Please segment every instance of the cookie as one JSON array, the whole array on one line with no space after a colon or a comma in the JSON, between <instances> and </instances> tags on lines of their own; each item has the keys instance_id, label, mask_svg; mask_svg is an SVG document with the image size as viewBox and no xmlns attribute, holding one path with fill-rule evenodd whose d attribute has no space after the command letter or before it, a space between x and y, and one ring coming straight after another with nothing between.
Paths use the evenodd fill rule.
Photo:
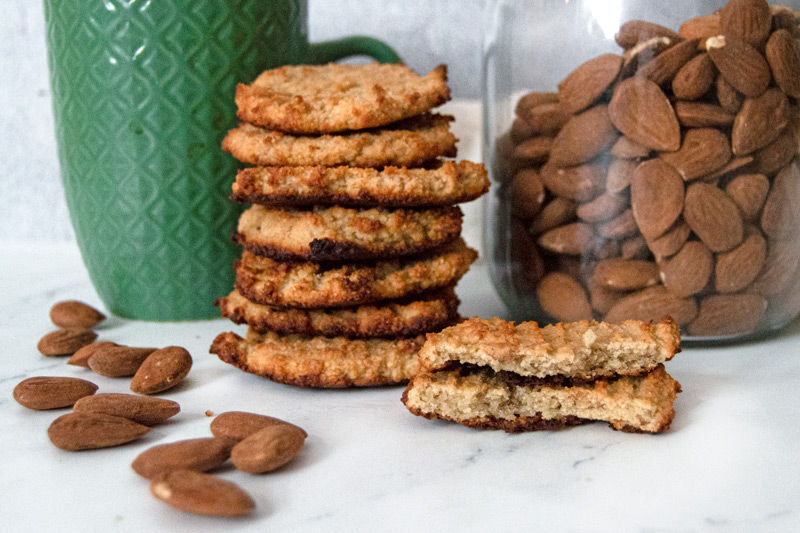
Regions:
<instances>
[{"instance_id":1,"label":"cookie","mask_svg":"<svg viewBox=\"0 0 800 533\"><path fill-rule=\"evenodd\" d=\"M279 308L250 302L236 290L214 302L220 307L222 315L239 324L248 324L253 330L263 333L270 331L285 335L292 334L310 336L361 338L407 337L442 329L455 321L459 302L452 287L420 296L418 300L385 302L348 308L309 310L289 308Z\"/></svg>"},{"instance_id":2,"label":"cookie","mask_svg":"<svg viewBox=\"0 0 800 533\"><path fill-rule=\"evenodd\" d=\"M406 118L422 114L450 99L445 66L440 66L422 78L403 64L391 64L347 65L332 63L319 66L286 66L264 72L250 85L239 84L236 90L235 101L238 108L237 114L243 121L281 131L297 133L329 133L378 127Z\"/></svg>"},{"instance_id":3,"label":"cookie","mask_svg":"<svg viewBox=\"0 0 800 533\"><path fill-rule=\"evenodd\" d=\"M460 233L463 214L457 206L414 210L377 208L361 209L336 206L305 209L280 209L254 205L241 214L234 240L253 254L284 260L347 261L397 257L426 251L454 240Z\"/></svg>"},{"instance_id":4,"label":"cookie","mask_svg":"<svg viewBox=\"0 0 800 533\"><path fill-rule=\"evenodd\" d=\"M669 376L663 366L659 365L649 373L639 376L564 385L560 384L520 383L485 368L469 369L463 367L435 372L418 372L402 394L402 401L412 413L426 418L450 420L469 427L488 429L502 429L508 432L516 432L563 427L596 420L607 421L613 429L634 432L657 433L667 430L674 417L673 403L681 385Z\"/></svg>"},{"instance_id":5,"label":"cookie","mask_svg":"<svg viewBox=\"0 0 800 533\"><path fill-rule=\"evenodd\" d=\"M440 157L456 157L456 136L450 130L451 116L427 113L379 128L333 135L294 135L245 123L228 132L222 143L222 149L232 154L236 159L249 164L269 166L351 166L356 167L417 166Z\"/></svg>"},{"instance_id":6,"label":"cookie","mask_svg":"<svg viewBox=\"0 0 800 533\"><path fill-rule=\"evenodd\" d=\"M417 353L424 341L424 335L406 339L348 339L341 337L329 338L292 335L282 336L272 332L262 334L250 330L244 339L233 333L221 333L213 342L209 352L216 354L221 360L246 372L258 375L277 382L302 387L342 388L386 385L406 382L417 371Z\"/></svg>"},{"instance_id":7,"label":"cookie","mask_svg":"<svg viewBox=\"0 0 800 533\"><path fill-rule=\"evenodd\" d=\"M679 351L680 335L678 325L667 316L658 324L631 320L618 324L585 320L539 327L536 322L512 323L497 318L489 319L473 318L435 334L431 334L420 354L421 366L432 371L444 368L454 362L485 367L494 371L512 372L518 375L538 377L559 376L587 380L618 375L635 375L644 373L669 360Z\"/></svg>"},{"instance_id":8,"label":"cookie","mask_svg":"<svg viewBox=\"0 0 800 533\"><path fill-rule=\"evenodd\" d=\"M427 290L452 284L462 277L477 257L477 252L466 246L464 240L460 238L444 247L422 255L391 260L333 265L314 262L282 262L245 252L236 264L236 287L243 296L252 302L276 306L305 308L344 307L376 302L380 300L404 298Z\"/></svg>"},{"instance_id":9,"label":"cookie","mask_svg":"<svg viewBox=\"0 0 800 533\"><path fill-rule=\"evenodd\" d=\"M434 168L412 168L386 167L382 169L343 167L256 167L240 170L233 186L232 199L242 202L273 206L336 205L354 207L428 207L443 206L470 201L484 194L488 190L489 182L484 165L465 161L458 162L446 161Z\"/></svg>"}]
</instances>

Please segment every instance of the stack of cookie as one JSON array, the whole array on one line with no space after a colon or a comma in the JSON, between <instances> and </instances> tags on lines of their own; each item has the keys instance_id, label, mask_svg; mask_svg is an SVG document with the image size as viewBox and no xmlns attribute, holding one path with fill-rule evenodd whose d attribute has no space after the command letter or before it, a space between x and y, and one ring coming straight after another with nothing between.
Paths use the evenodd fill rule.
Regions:
<instances>
[{"instance_id":1,"label":"stack of cookie","mask_svg":"<svg viewBox=\"0 0 800 533\"><path fill-rule=\"evenodd\" d=\"M320 66L289 66L265 72L250 85L239 85L236 98L241 125L228 134L222 148L241 161L255 166L240 170L233 186L233 200L254 204L242 214L234 239L245 248L236 266L235 290L217 301L223 315L250 328L245 338L230 332L218 335L210 351L240 369L286 384L311 387L339 387L379 385L405 382L416 372L418 352L427 333L440 330L458 319L454 286L478 255L460 239L462 213L455 204L474 199L486 192L489 182L483 165L439 159L454 156L456 139L449 129L452 118L429 112L449 99L445 68L441 66L422 78L403 65L328 65Z\"/></svg>"}]
</instances>

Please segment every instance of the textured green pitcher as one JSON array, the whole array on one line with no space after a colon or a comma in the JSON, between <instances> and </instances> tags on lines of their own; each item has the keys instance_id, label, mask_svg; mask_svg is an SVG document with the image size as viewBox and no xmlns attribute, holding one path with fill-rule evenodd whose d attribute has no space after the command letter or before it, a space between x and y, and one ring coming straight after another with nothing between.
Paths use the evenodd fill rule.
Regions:
<instances>
[{"instance_id":1,"label":"textured green pitcher","mask_svg":"<svg viewBox=\"0 0 800 533\"><path fill-rule=\"evenodd\" d=\"M124 317L151 320L188 320L219 316L212 300L228 293L233 285L232 264L239 250L229 241L240 210L228 197L238 164L220 149L221 138L236 124L234 96L236 82L251 82L261 71L285 64L324 63L350 55L368 55L386 63L399 61L392 49L377 40L357 36L333 42L308 44L306 0L44 0L49 58L60 165L70 215L82 256L97 292L111 312Z\"/></svg>"}]
</instances>

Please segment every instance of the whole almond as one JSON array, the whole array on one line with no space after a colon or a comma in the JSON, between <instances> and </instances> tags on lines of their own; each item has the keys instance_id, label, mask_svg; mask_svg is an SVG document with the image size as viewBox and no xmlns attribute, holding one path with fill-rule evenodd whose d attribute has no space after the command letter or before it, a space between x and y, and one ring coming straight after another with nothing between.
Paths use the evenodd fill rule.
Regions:
<instances>
[{"instance_id":1,"label":"whole almond","mask_svg":"<svg viewBox=\"0 0 800 533\"><path fill-rule=\"evenodd\" d=\"M562 272L551 272L541 280L536 290L540 305L545 312L559 320L569 322L591 318L591 307L583 287L571 276Z\"/></svg>"},{"instance_id":2,"label":"whole almond","mask_svg":"<svg viewBox=\"0 0 800 533\"><path fill-rule=\"evenodd\" d=\"M559 99L557 92L532 92L526 94L520 98L516 105L515 112L518 117L524 117L528 115L532 109L543 104L558 103Z\"/></svg>"},{"instance_id":3,"label":"whole almond","mask_svg":"<svg viewBox=\"0 0 800 533\"><path fill-rule=\"evenodd\" d=\"M800 262L800 244L790 240L784 240L780 241L768 240L768 248L765 263L755 280L749 287L749 291L769 298L785 292L791 292L795 289L789 287Z\"/></svg>"},{"instance_id":4,"label":"whole almond","mask_svg":"<svg viewBox=\"0 0 800 533\"><path fill-rule=\"evenodd\" d=\"M674 108L679 121L682 126L692 128L718 127L732 125L735 119L735 115L722 107L717 105L699 102L685 101L678 101L674 103Z\"/></svg>"},{"instance_id":5,"label":"whole almond","mask_svg":"<svg viewBox=\"0 0 800 533\"><path fill-rule=\"evenodd\" d=\"M605 168L599 164L587 164L565 168L559 168L548 163L540 169L540 175L545 187L555 195L582 202L589 201L598 195L602 189L605 179Z\"/></svg>"},{"instance_id":6,"label":"whole almond","mask_svg":"<svg viewBox=\"0 0 800 533\"><path fill-rule=\"evenodd\" d=\"M698 54L698 49L699 39L693 39L684 41L676 44L655 57L653 60L640 67L636 74L638 76L642 76L662 86L670 84L682 67Z\"/></svg>"},{"instance_id":7,"label":"whole almond","mask_svg":"<svg viewBox=\"0 0 800 533\"><path fill-rule=\"evenodd\" d=\"M602 54L582 64L574 70L563 80L558 85L558 98L563 109L569 113L578 113L596 102L618 77L622 66L623 58L615 54Z\"/></svg>"},{"instance_id":8,"label":"whole almond","mask_svg":"<svg viewBox=\"0 0 800 533\"><path fill-rule=\"evenodd\" d=\"M738 113L745 96L738 91L722 76L717 76L716 93L717 99L721 107L727 112L733 114Z\"/></svg>"},{"instance_id":9,"label":"whole almond","mask_svg":"<svg viewBox=\"0 0 800 533\"><path fill-rule=\"evenodd\" d=\"M531 220L540 212L546 199L546 192L541 178L538 172L532 169L526 169L518 172L514 175L511 184L511 199L512 215L522 220Z\"/></svg>"},{"instance_id":10,"label":"whole almond","mask_svg":"<svg viewBox=\"0 0 800 533\"><path fill-rule=\"evenodd\" d=\"M642 234L647 239L653 239L665 233L679 217L683 209L684 199L684 182L680 175L671 165L660 159L652 159L641 164L635 169L631 189L631 201L633 216Z\"/></svg>"},{"instance_id":11,"label":"whole almond","mask_svg":"<svg viewBox=\"0 0 800 533\"><path fill-rule=\"evenodd\" d=\"M574 201L558 196L544 206L539 214L533 221L529 229L531 234L536 235L547 231L555 227L560 226L573 220L576 214L576 205Z\"/></svg>"},{"instance_id":12,"label":"whole almond","mask_svg":"<svg viewBox=\"0 0 800 533\"><path fill-rule=\"evenodd\" d=\"M614 159L609 166L606 179L606 190L610 193L619 193L626 189L632 181L634 172L639 163L637 161L626 159Z\"/></svg>"},{"instance_id":13,"label":"whole almond","mask_svg":"<svg viewBox=\"0 0 800 533\"><path fill-rule=\"evenodd\" d=\"M541 235L538 239L539 246L549 251L556 253L575 255L581 255L588 251L593 247L594 239L593 227L589 224L576 222L549 230Z\"/></svg>"},{"instance_id":14,"label":"whole almond","mask_svg":"<svg viewBox=\"0 0 800 533\"><path fill-rule=\"evenodd\" d=\"M761 49L766 42L772 28L772 14L766 0L728 0L727 4L720 11L720 34L741 38L757 49Z\"/></svg>"},{"instance_id":15,"label":"whole almond","mask_svg":"<svg viewBox=\"0 0 800 533\"><path fill-rule=\"evenodd\" d=\"M679 35L683 38L688 40L698 38L705 40L706 38L720 34L720 12L715 13L690 19L681 24L679 31Z\"/></svg>"},{"instance_id":16,"label":"whole almond","mask_svg":"<svg viewBox=\"0 0 800 533\"><path fill-rule=\"evenodd\" d=\"M731 148L727 137L717 129L709 128L689 129L685 134L681 147L677 152L662 153L660 157L675 168L685 181L690 181L704 176L724 166L731 158Z\"/></svg>"},{"instance_id":17,"label":"whole almond","mask_svg":"<svg viewBox=\"0 0 800 533\"><path fill-rule=\"evenodd\" d=\"M714 266L713 256L706 246L698 241L689 241L672 257L663 261L660 265L661 273L661 279L665 287L674 295L683 298L691 296L699 292L707 285L712 273Z\"/></svg>"},{"instance_id":18,"label":"whole almond","mask_svg":"<svg viewBox=\"0 0 800 533\"><path fill-rule=\"evenodd\" d=\"M771 80L771 72L768 63L758 50L743 40L733 36L719 35L706 40L706 50L720 73L733 88L747 96L752 97L760 96L767 88Z\"/></svg>"},{"instance_id":19,"label":"whole almond","mask_svg":"<svg viewBox=\"0 0 800 533\"><path fill-rule=\"evenodd\" d=\"M725 192L734 202L738 206L744 220L749 221L755 220L764 204L770 185L769 180L762 174L744 174L738 176L729 182L725 188Z\"/></svg>"},{"instance_id":20,"label":"whole almond","mask_svg":"<svg viewBox=\"0 0 800 533\"><path fill-rule=\"evenodd\" d=\"M625 136L621 136L611 148L611 154L615 157L621 159L640 159L648 156L652 150L640 144Z\"/></svg>"},{"instance_id":21,"label":"whole almond","mask_svg":"<svg viewBox=\"0 0 800 533\"><path fill-rule=\"evenodd\" d=\"M660 37L653 37L645 41L640 42L636 45L626 50L623 55L623 63L620 75L620 79L625 79L635 75L639 69L668 49L680 41L664 36Z\"/></svg>"},{"instance_id":22,"label":"whole almond","mask_svg":"<svg viewBox=\"0 0 800 533\"><path fill-rule=\"evenodd\" d=\"M82 328L64 328L49 333L42 337L37 345L37 349L45 356L64 356L71 355L81 348L91 343L97 338L97 334L90 329Z\"/></svg>"},{"instance_id":23,"label":"whole almond","mask_svg":"<svg viewBox=\"0 0 800 533\"><path fill-rule=\"evenodd\" d=\"M765 54L776 83L784 93L794 98L800 98L800 45L790 32L783 28L774 32L767 43Z\"/></svg>"},{"instance_id":24,"label":"whole almond","mask_svg":"<svg viewBox=\"0 0 800 533\"><path fill-rule=\"evenodd\" d=\"M628 293L610 289L596 281L593 276L589 279L588 286L591 307L597 312L602 314L607 312L623 297Z\"/></svg>"},{"instance_id":25,"label":"whole almond","mask_svg":"<svg viewBox=\"0 0 800 533\"><path fill-rule=\"evenodd\" d=\"M141 396L131 394L109 393L103 393L84 397L77 401L73 407L73 411L99 413L123 417L143 425L150 426L162 423L179 412L180 408L178 403L167 399Z\"/></svg>"},{"instance_id":26,"label":"whole almond","mask_svg":"<svg viewBox=\"0 0 800 533\"><path fill-rule=\"evenodd\" d=\"M751 232L739 246L728 252L717 254L715 265L715 287L718 292L723 293L737 292L747 287L756 277L761 270L765 262L767 251L767 243L763 236L756 230Z\"/></svg>"},{"instance_id":27,"label":"whole almond","mask_svg":"<svg viewBox=\"0 0 800 533\"><path fill-rule=\"evenodd\" d=\"M50 310L50 318L55 325L64 328L83 328L90 329L105 319L105 315L96 309L80 301L71 300L59 302L52 306Z\"/></svg>"},{"instance_id":28,"label":"whole almond","mask_svg":"<svg viewBox=\"0 0 800 533\"><path fill-rule=\"evenodd\" d=\"M659 282L659 270L657 265L651 261L618 259L608 259L597 264L592 278L599 284L604 287L620 291L625 291L639 289L654 285Z\"/></svg>"},{"instance_id":29,"label":"whole almond","mask_svg":"<svg viewBox=\"0 0 800 533\"><path fill-rule=\"evenodd\" d=\"M800 12L787 5L776 5L774 4L769 7L772 14L772 28L773 32L783 29L788 31L795 38L800 37Z\"/></svg>"},{"instance_id":30,"label":"whole almond","mask_svg":"<svg viewBox=\"0 0 800 533\"><path fill-rule=\"evenodd\" d=\"M663 316L668 315L679 324L685 324L694 319L697 313L697 307L694 300L690 298L681 298L671 294L661 285L647 288L629 295L621 299L604 315L603 320L614 323L619 323L625 320L660 321Z\"/></svg>"},{"instance_id":31,"label":"whole almond","mask_svg":"<svg viewBox=\"0 0 800 533\"><path fill-rule=\"evenodd\" d=\"M172 388L183 380L189 372L193 362L190 354L186 349L176 346L169 346L152 352L140 366L131 380L130 389L134 392L142 394L154 394Z\"/></svg>"},{"instance_id":32,"label":"whole almond","mask_svg":"<svg viewBox=\"0 0 800 533\"><path fill-rule=\"evenodd\" d=\"M800 169L797 164L792 163L780 171L773 180L772 186L764 204L761 216L761 227L767 236L773 238L789 238L797 231L797 223L800 218Z\"/></svg>"},{"instance_id":33,"label":"whole almond","mask_svg":"<svg viewBox=\"0 0 800 533\"><path fill-rule=\"evenodd\" d=\"M712 252L724 252L733 248L742 242L744 233L743 222L737 206L723 191L712 185L704 183L694 183L687 188L685 199L684 218L691 229Z\"/></svg>"},{"instance_id":34,"label":"whole almond","mask_svg":"<svg viewBox=\"0 0 800 533\"><path fill-rule=\"evenodd\" d=\"M189 470L202 472L219 467L230 457L230 453L235 441L223 438L212 437L183 440L151 447L136 457L131 466L134 471L145 478L151 479L164 472L178 470Z\"/></svg>"},{"instance_id":35,"label":"whole almond","mask_svg":"<svg viewBox=\"0 0 800 533\"><path fill-rule=\"evenodd\" d=\"M112 346L117 346L116 343L105 341L100 341L89 344L81 348L74 353L67 362L67 364L88 368L88 359L98 351L99 351Z\"/></svg>"},{"instance_id":36,"label":"whole almond","mask_svg":"<svg viewBox=\"0 0 800 533\"><path fill-rule=\"evenodd\" d=\"M236 485L212 475L188 470L177 470L162 473L151 480L150 485L150 492L158 499L176 509L195 514L209 516L232 517L248 515L254 510L255 504L251 497L244 491Z\"/></svg>"},{"instance_id":37,"label":"whole almond","mask_svg":"<svg viewBox=\"0 0 800 533\"><path fill-rule=\"evenodd\" d=\"M549 156L548 163L560 167L569 167L579 165L589 161L603 151L609 148L616 140L618 135L609 117L607 105L597 105L573 116L566 122L553 141Z\"/></svg>"},{"instance_id":38,"label":"whole almond","mask_svg":"<svg viewBox=\"0 0 800 533\"><path fill-rule=\"evenodd\" d=\"M70 451L76 451L109 447L120 445L137 439L149 432L149 428L126 418L100 413L74 412L63 415L55 420L48 429L48 435L52 443L58 448Z\"/></svg>"},{"instance_id":39,"label":"whole almond","mask_svg":"<svg viewBox=\"0 0 800 533\"><path fill-rule=\"evenodd\" d=\"M108 377L126 377L133 376L147 357L157 349L153 348L143 348L117 345L115 346L107 347L97 351L89 357L88 362L89 367L96 373Z\"/></svg>"},{"instance_id":40,"label":"whole almond","mask_svg":"<svg viewBox=\"0 0 800 533\"><path fill-rule=\"evenodd\" d=\"M300 451L304 443L306 436L305 432L294 426L286 424L277 424L268 426L255 432L236 444L231 451L231 459L237 469L253 474L259 474L272 471L284 465L293 459Z\"/></svg>"},{"instance_id":41,"label":"whole almond","mask_svg":"<svg viewBox=\"0 0 800 533\"><path fill-rule=\"evenodd\" d=\"M721 177L726 176L750 164L753 160L752 156L733 157L728 163L719 169L703 177L703 181L712 182Z\"/></svg>"},{"instance_id":42,"label":"whole almond","mask_svg":"<svg viewBox=\"0 0 800 533\"><path fill-rule=\"evenodd\" d=\"M672 81L672 88L674 96L680 100L696 100L708 92L714 84L716 77L716 68L707 53L703 53L693 58L684 65L677 73Z\"/></svg>"},{"instance_id":43,"label":"whole almond","mask_svg":"<svg viewBox=\"0 0 800 533\"><path fill-rule=\"evenodd\" d=\"M516 117L512 122L509 132L510 137L514 143L520 143L525 140L534 136L535 132L531 126L521 118Z\"/></svg>"},{"instance_id":44,"label":"whole almond","mask_svg":"<svg viewBox=\"0 0 800 533\"><path fill-rule=\"evenodd\" d=\"M756 98L747 98L736 116L731 134L731 143L734 155L746 155L771 143L779 136L780 132L788 126L790 109L788 100L785 94L778 88L773 88L766 91L760 96Z\"/></svg>"},{"instance_id":45,"label":"whole almond","mask_svg":"<svg viewBox=\"0 0 800 533\"><path fill-rule=\"evenodd\" d=\"M639 231L632 213L631 209L627 209L609 221L597 225L595 230L599 236L608 239L619 239L637 235Z\"/></svg>"},{"instance_id":46,"label":"whole almond","mask_svg":"<svg viewBox=\"0 0 800 533\"><path fill-rule=\"evenodd\" d=\"M757 294L723 294L709 296L701 300L697 317L688 325L688 334L695 336L716 336L739 335L752 332L762 317L767 306L766 300Z\"/></svg>"},{"instance_id":47,"label":"whole almond","mask_svg":"<svg viewBox=\"0 0 800 533\"><path fill-rule=\"evenodd\" d=\"M792 127L787 127L773 142L753 154L753 171L759 173L767 175L773 174L785 166L789 164L798 152L798 134Z\"/></svg>"},{"instance_id":48,"label":"whole almond","mask_svg":"<svg viewBox=\"0 0 800 533\"><path fill-rule=\"evenodd\" d=\"M538 105L526 110L519 116L527 122L535 133L540 134L556 133L568 121L571 115L565 111L557 101Z\"/></svg>"},{"instance_id":49,"label":"whole almond","mask_svg":"<svg viewBox=\"0 0 800 533\"><path fill-rule=\"evenodd\" d=\"M28 378L17 384L13 391L13 397L20 404L30 409L41 410L53 409L71 406L81 398L94 394L98 387L92 382L78 378L62 377L47 377L43 376Z\"/></svg>"},{"instance_id":50,"label":"whole almond","mask_svg":"<svg viewBox=\"0 0 800 533\"><path fill-rule=\"evenodd\" d=\"M283 420L269 416L246 412L238 411L230 411L219 414L211 423L210 428L213 435L217 437L226 438L237 441L240 441L262 429L269 426L281 424L286 424L291 425L301 431L307 436L307 433L301 428Z\"/></svg>"},{"instance_id":51,"label":"whole almond","mask_svg":"<svg viewBox=\"0 0 800 533\"><path fill-rule=\"evenodd\" d=\"M605 221L614 218L627 208L628 201L625 195L607 193L601 195L594 199L577 207L576 213L579 219L589 222L596 222Z\"/></svg>"},{"instance_id":52,"label":"whole almond","mask_svg":"<svg viewBox=\"0 0 800 533\"><path fill-rule=\"evenodd\" d=\"M538 163L542 163L548 159L553 143L553 138L544 136L534 136L521 142L513 149L513 156L521 163L528 165L532 165Z\"/></svg>"},{"instance_id":53,"label":"whole almond","mask_svg":"<svg viewBox=\"0 0 800 533\"><path fill-rule=\"evenodd\" d=\"M689 226L680 218L669 230L659 237L647 241L648 247L655 256L657 260L671 256L679 251L687 240L691 232Z\"/></svg>"},{"instance_id":54,"label":"whole almond","mask_svg":"<svg viewBox=\"0 0 800 533\"><path fill-rule=\"evenodd\" d=\"M642 259L648 256L649 252L644 236L638 235L622 240L621 247L621 257L624 259Z\"/></svg>"},{"instance_id":55,"label":"whole almond","mask_svg":"<svg viewBox=\"0 0 800 533\"><path fill-rule=\"evenodd\" d=\"M616 88L608 108L611 120L615 127L625 135L638 143L653 149L663 151L674 151L680 148L680 127L674 110L669 100L657 84L645 78L635 77L624 80Z\"/></svg>"},{"instance_id":56,"label":"whole almond","mask_svg":"<svg viewBox=\"0 0 800 533\"><path fill-rule=\"evenodd\" d=\"M671 40L676 42L680 40L680 36L668 28L651 22L640 20L631 20L624 23L615 36L616 43L621 47L627 49L632 47L644 41L650 40L654 37L666 37Z\"/></svg>"}]
</instances>

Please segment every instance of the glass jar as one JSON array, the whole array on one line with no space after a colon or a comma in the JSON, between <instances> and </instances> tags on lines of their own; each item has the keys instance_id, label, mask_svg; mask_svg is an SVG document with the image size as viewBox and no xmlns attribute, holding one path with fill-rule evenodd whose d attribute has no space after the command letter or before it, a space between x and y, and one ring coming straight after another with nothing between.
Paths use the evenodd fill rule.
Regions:
<instances>
[{"instance_id":1,"label":"glass jar","mask_svg":"<svg viewBox=\"0 0 800 533\"><path fill-rule=\"evenodd\" d=\"M657 320L667 314L680 324L685 339L703 341L739 339L779 329L800 313L800 100L800 0L792 0L789 6L771 6L755 0L672 0L666 3L629 0L501 0L493 4L484 52L484 157L492 178L485 219L485 247L494 283L514 320L535 320L541 323L591 318L615 322L626 319Z\"/></svg>"}]
</instances>

